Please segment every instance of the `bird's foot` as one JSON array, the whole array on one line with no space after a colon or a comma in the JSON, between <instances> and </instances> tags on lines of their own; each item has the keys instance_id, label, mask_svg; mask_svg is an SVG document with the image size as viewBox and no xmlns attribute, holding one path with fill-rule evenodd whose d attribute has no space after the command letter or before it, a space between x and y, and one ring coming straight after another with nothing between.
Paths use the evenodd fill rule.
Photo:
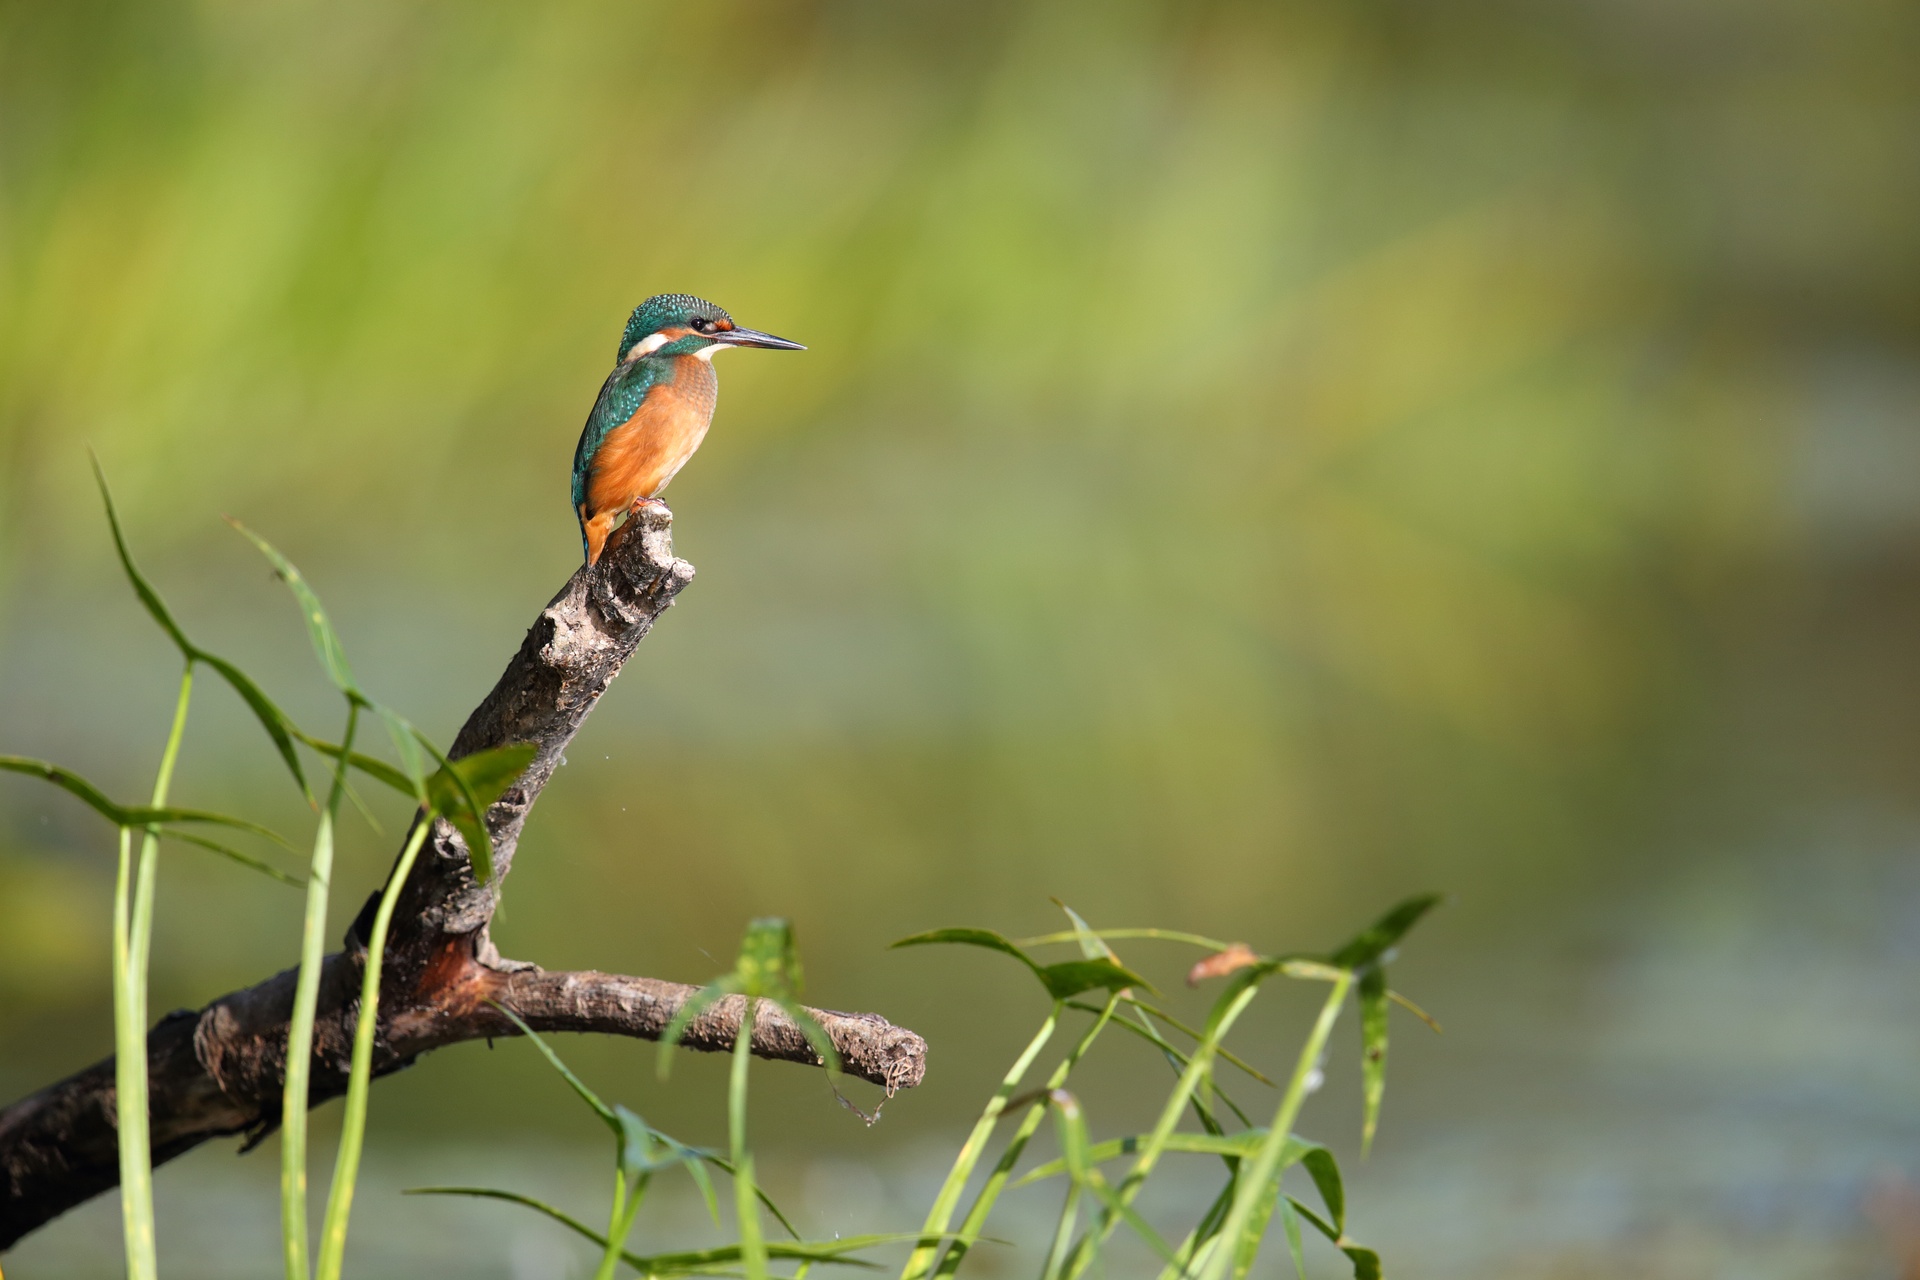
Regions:
<instances>
[{"instance_id":1,"label":"bird's foot","mask_svg":"<svg viewBox=\"0 0 1920 1280\"><path fill-rule=\"evenodd\" d=\"M634 500L627 509L626 523L630 525L643 525L651 530L670 527L673 516L671 510L664 501L656 497L647 498L643 497Z\"/></svg>"}]
</instances>

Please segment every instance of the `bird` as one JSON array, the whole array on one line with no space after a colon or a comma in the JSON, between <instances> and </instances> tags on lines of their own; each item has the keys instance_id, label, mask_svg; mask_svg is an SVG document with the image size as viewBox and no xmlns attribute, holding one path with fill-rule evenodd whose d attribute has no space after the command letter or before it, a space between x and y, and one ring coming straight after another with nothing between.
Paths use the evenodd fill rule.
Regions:
<instances>
[{"instance_id":1,"label":"bird","mask_svg":"<svg viewBox=\"0 0 1920 1280\"><path fill-rule=\"evenodd\" d=\"M659 294L636 306L623 331L615 368L605 380L580 437L573 460L571 498L580 527L586 564L595 566L627 516L652 503L699 448L710 426L718 388L712 358L732 346L805 351L803 344L738 325L724 308L688 294Z\"/></svg>"}]
</instances>

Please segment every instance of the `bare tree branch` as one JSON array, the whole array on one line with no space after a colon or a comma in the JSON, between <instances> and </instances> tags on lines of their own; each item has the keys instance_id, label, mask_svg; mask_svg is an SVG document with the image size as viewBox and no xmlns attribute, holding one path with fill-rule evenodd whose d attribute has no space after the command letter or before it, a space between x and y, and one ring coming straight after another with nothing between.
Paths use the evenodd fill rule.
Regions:
<instances>
[{"instance_id":1,"label":"bare tree branch","mask_svg":"<svg viewBox=\"0 0 1920 1280\"><path fill-rule=\"evenodd\" d=\"M488 887L476 884L464 841L449 824L437 821L400 899L383 971L375 1071L390 1074L433 1049L470 1040L519 1034L496 1003L538 1030L582 1031L656 1040L695 988L658 980L588 972L552 973L498 956L487 931L527 816L587 715L659 616L693 577L692 566L672 556L670 512L648 507L594 568L579 569L537 618L505 673L468 719L449 753L456 758L508 743L532 743L537 753L525 772L488 811L496 876ZM243 1133L256 1142L278 1126L295 974L290 969L192 1012L168 1014L149 1035L150 1119L155 1163L164 1162L212 1138ZM0 1250L75 1205L118 1185L113 1067L111 1057L0 1111ZM325 958L314 1038L311 1099L314 1105L345 1092L370 909L348 931L345 950ZM918 1085L925 1071L925 1041L876 1015L814 1010L851 1073L893 1091ZM766 1005L756 1012L751 1047L761 1057L817 1065L820 1059L789 1018ZM689 1025L684 1044L696 1050L729 1050L740 1025L744 1003L737 997L718 1002Z\"/></svg>"}]
</instances>

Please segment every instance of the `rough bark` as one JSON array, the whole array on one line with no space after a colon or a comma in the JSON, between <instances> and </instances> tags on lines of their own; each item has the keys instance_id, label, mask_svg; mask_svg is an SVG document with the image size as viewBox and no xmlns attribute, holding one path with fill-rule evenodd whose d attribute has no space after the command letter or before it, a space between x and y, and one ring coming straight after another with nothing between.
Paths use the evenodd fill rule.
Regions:
<instances>
[{"instance_id":1,"label":"rough bark","mask_svg":"<svg viewBox=\"0 0 1920 1280\"><path fill-rule=\"evenodd\" d=\"M400 897L383 969L375 1071L385 1075L446 1044L519 1034L497 1004L538 1030L593 1032L656 1039L696 987L589 971L553 973L499 956L487 932L528 813L587 715L652 625L694 575L692 566L672 556L670 512L653 506L639 512L596 567L580 569L538 617L506 671L463 726L450 753L455 758L508 743L533 743L534 761L488 811L496 875L487 887L476 883L463 839L449 824L437 822ZM278 1125L295 973L290 969L192 1012L169 1013L149 1037L152 1151L158 1164L213 1138L243 1133L255 1142ZM0 1250L75 1205L118 1185L113 1064L111 1057L0 1111ZM370 912L364 912L347 934L345 950L326 957L314 1040L310 1101L316 1105L345 1091ZM876 1015L815 1010L850 1073L894 1091L918 1084L924 1073L924 1040ZM752 1051L765 1058L820 1065L820 1059L789 1019L765 1005L755 1013ZM697 1050L729 1050L740 1025L744 1002L734 997L717 1003L689 1025L683 1043Z\"/></svg>"}]
</instances>

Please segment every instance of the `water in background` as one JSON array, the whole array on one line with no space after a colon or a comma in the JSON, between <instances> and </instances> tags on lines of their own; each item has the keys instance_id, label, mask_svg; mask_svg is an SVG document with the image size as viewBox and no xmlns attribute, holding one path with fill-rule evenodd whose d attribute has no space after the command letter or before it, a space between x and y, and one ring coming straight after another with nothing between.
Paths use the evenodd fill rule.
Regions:
<instances>
[{"instance_id":1,"label":"water in background","mask_svg":"<svg viewBox=\"0 0 1920 1280\"><path fill-rule=\"evenodd\" d=\"M679 549L701 572L584 731L530 824L497 931L509 955L698 981L722 969L749 916L793 916L818 1003L881 1011L932 1041L930 1079L865 1130L805 1071L762 1068L757 1135L822 1226L911 1199L1042 1013L991 956L885 952L890 939L942 923L1050 930L1057 894L1101 924L1161 923L1279 948L1328 945L1405 892L1444 887L1457 898L1404 948L1395 979L1448 1027L1398 1032L1383 1133L1356 1189L1355 1229L1409 1276L1894 1276L1916 1230L1920 787L1920 502L1915 14L1901 5L1147 3L1137 0L937 5L740 0L723 6L0 4L0 749L61 759L125 796L144 793L172 698L172 657L117 579L84 459L91 443L116 484L138 555L198 638L248 666L316 732L336 721L284 592L217 516L234 513L283 545L328 599L365 684L448 741L578 556L563 472L628 308L651 291L691 289L812 350L727 356L715 433L672 490ZM593 1128L521 1044L452 1049L379 1087L372 1182L356 1222L369 1274L419 1274L420 1223L476 1275L563 1276L573 1253L511 1208L402 1202L392 1191L462 1169L597 1204ZM108 834L63 797L0 779L0 1095L17 1096L107 1052ZM292 962L296 896L178 849L161 884L155 1005L194 1005ZM160 1175L162 1253L178 1274L256 1274L271 1261L271 1156L207 1148ZM301 811L241 710L211 691L196 708L179 795L302 831ZM662 1086L644 1046L573 1041L564 1050L598 1084L689 1141L720 1134L717 1064L690 1059ZM94 1205L20 1246L9 1274L110 1275L110 1206ZM1101 1133L1131 1130L1160 1066L1119 1047L1087 1091ZM338 929L390 860L398 811L343 846ZM1357 1092L1337 1063L1303 1127L1353 1151ZM1274 1063L1300 1030L1282 1011L1247 1029L1246 1051ZM1172 987L1185 957L1124 951Z\"/></svg>"}]
</instances>

